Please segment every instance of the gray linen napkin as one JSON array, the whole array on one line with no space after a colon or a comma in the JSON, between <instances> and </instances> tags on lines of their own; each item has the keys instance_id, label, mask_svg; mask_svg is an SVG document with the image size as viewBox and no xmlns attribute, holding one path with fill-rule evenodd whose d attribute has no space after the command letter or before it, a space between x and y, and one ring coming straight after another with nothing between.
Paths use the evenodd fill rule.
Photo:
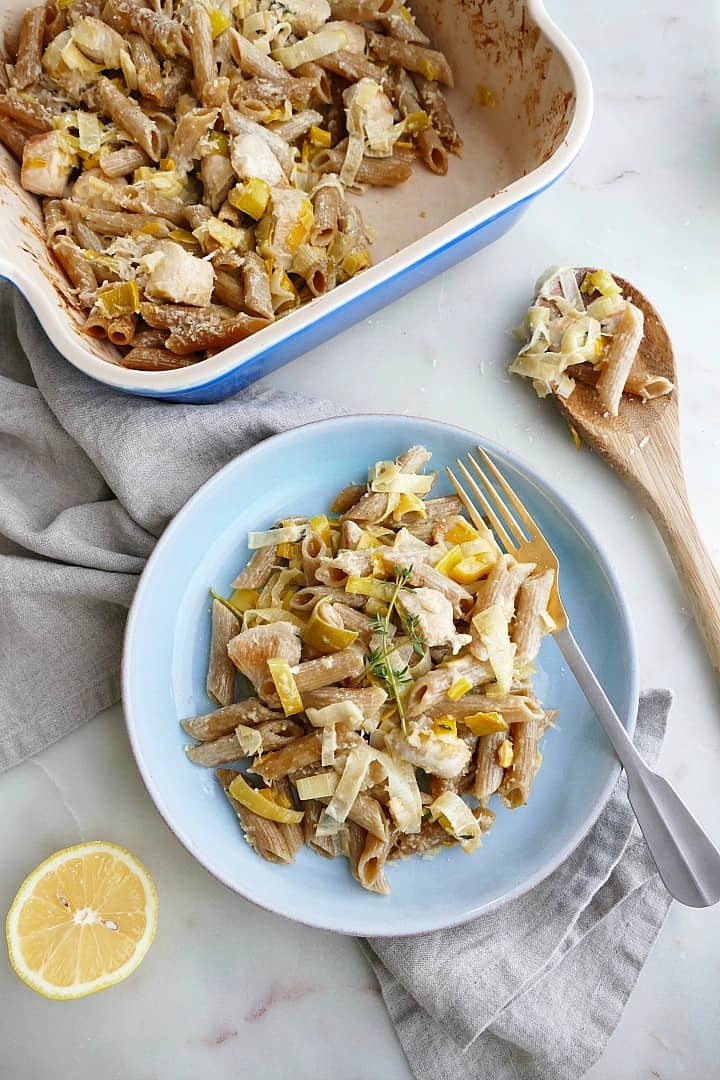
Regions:
<instances>
[{"instance_id":1,"label":"gray linen napkin","mask_svg":"<svg viewBox=\"0 0 720 1080\"><path fill-rule=\"evenodd\" d=\"M26 303L6 284L0 288L0 771L47 746L118 699L121 640L127 608L144 563L169 520L204 480L242 450L278 431L340 412L333 405L275 392L248 390L217 406L186 406L129 398L97 385L70 366L51 346ZM591 834L561 868L529 894L466 926L410 939L376 940L363 946L378 977L388 1010L418 1080L481 1078L485 1080L567 1080L580 1076L603 1051L670 904L642 840L636 835L622 780ZM651 763L659 753L670 703L668 691L653 691L642 698L635 742Z\"/></svg>"},{"instance_id":2,"label":"gray linen napkin","mask_svg":"<svg viewBox=\"0 0 720 1080\"><path fill-rule=\"evenodd\" d=\"M531 892L463 926L410 938L374 939L362 945L377 976L387 1008L416 1080L576 1080L598 1059L615 1027L672 902L659 878L626 797L627 785L623 775L594 828L564 864ZM672 698L668 690L650 690L641 696L634 744L651 766L659 755Z\"/></svg>"},{"instance_id":3,"label":"gray linen napkin","mask_svg":"<svg viewBox=\"0 0 720 1080\"><path fill-rule=\"evenodd\" d=\"M0 772L62 737L119 698L119 667L123 627L138 575L164 527L190 496L216 470L248 447L280 431L343 411L332 404L274 391L247 390L220 404L193 406L128 397L91 381L65 361L50 344L27 304L10 285L0 282Z\"/></svg>"}]
</instances>

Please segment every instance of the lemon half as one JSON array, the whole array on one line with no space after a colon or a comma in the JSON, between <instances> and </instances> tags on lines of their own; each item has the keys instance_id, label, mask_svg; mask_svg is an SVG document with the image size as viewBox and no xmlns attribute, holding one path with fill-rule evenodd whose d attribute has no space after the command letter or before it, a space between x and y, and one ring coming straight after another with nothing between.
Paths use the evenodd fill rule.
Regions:
<instances>
[{"instance_id":1,"label":"lemon half","mask_svg":"<svg viewBox=\"0 0 720 1080\"><path fill-rule=\"evenodd\" d=\"M10 961L17 975L34 990L48 998L67 1000L86 996L121 982L140 964L153 941L157 925L158 899L155 885L147 869L127 850L110 842L92 841L69 847L50 856L24 880L10 908L6 922L6 936Z\"/></svg>"}]
</instances>

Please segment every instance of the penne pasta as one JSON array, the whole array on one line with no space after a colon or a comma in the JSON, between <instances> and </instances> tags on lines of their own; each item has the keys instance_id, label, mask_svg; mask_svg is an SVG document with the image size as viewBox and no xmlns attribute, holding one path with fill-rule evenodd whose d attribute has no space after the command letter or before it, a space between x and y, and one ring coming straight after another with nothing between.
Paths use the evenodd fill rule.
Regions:
<instances>
[{"instance_id":1,"label":"penne pasta","mask_svg":"<svg viewBox=\"0 0 720 1080\"><path fill-rule=\"evenodd\" d=\"M516 645L515 664L519 669L532 662L536 657L540 647L542 637L548 628L544 621L554 580L554 573L549 570L535 573L525 579L518 592L516 622L513 634L513 640Z\"/></svg>"},{"instance_id":2,"label":"penne pasta","mask_svg":"<svg viewBox=\"0 0 720 1080\"><path fill-rule=\"evenodd\" d=\"M44 44L45 21L46 11L45 6L37 6L26 11L21 22L20 34L13 76L13 85L19 90L26 90L37 82L42 72L41 61Z\"/></svg>"},{"instance_id":3,"label":"penne pasta","mask_svg":"<svg viewBox=\"0 0 720 1080\"><path fill-rule=\"evenodd\" d=\"M436 81L450 87L454 85L453 75L447 60L441 52L372 32L368 36L368 44L373 54L384 63L397 65L407 70L421 74L430 81Z\"/></svg>"},{"instance_id":4,"label":"penne pasta","mask_svg":"<svg viewBox=\"0 0 720 1080\"><path fill-rule=\"evenodd\" d=\"M421 104L431 121L433 128L438 134L446 147L454 153L460 153L463 143L448 107L442 88L433 80L427 79L424 75L415 72L412 77Z\"/></svg>"},{"instance_id":5,"label":"penne pasta","mask_svg":"<svg viewBox=\"0 0 720 1080\"><path fill-rule=\"evenodd\" d=\"M227 656L253 686L253 697L183 721L184 730L199 741L185 750L192 763L214 766L250 759L249 772L269 787L254 788L239 774L227 773L228 794L271 829L292 823L307 846L328 859L344 853L359 884L372 892L389 892L385 865L392 859L458 845L466 855L474 850L495 818L487 803L497 792L510 809L525 804L539 763L538 741L554 719L529 689L530 663L547 628L545 613L554 575L525 564L520 580L515 559L499 560L488 531L470 524L451 498L428 499L436 474L423 472L431 455L418 445L391 461L378 462L368 470L367 484L345 487L332 505L348 512L373 498L384 525L318 515L284 519L247 537L255 553L216 612L242 615L242 628L226 643ZM477 623L477 642L486 649L483 658L472 654L473 595L446 574L461 564L445 558L467 543L477 544L490 556L477 571L512 599L511 606L498 604ZM434 546L418 540L389 511L410 494L417 517L431 501L439 508L435 526L444 538ZM467 794L481 802L474 810L464 799ZM510 623L516 591L518 609Z\"/></svg>"},{"instance_id":6,"label":"penne pasta","mask_svg":"<svg viewBox=\"0 0 720 1080\"><path fill-rule=\"evenodd\" d=\"M260 816L244 806L230 794L229 787L237 774L231 770L217 769L217 776L228 800L239 818L246 840L259 855L269 861L284 864L292 863L303 842L303 834L299 825L277 823Z\"/></svg>"},{"instance_id":7,"label":"penne pasta","mask_svg":"<svg viewBox=\"0 0 720 1080\"><path fill-rule=\"evenodd\" d=\"M540 721L535 720L528 723L513 725L511 731L513 758L511 766L506 770L499 790L504 803L511 809L526 804L537 770L537 761L538 741L540 733Z\"/></svg>"},{"instance_id":8,"label":"penne pasta","mask_svg":"<svg viewBox=\"0 0 720 1080\"><path fill-rule=\"evenodd\" d=\"M157 125L151 121L135 102L119 91L115 85L103 76L97 83L102 107L118 126L128 133L131 137L153 160L158 161L161 155L161 137Z\"/></svg>"},{"instance_id":9,"label":"penne pasta","mask_svg":"<svg viewBox=\"0 0 720 1080\"><path fill-rule=\"evenodd\" d=\"M254 252L248 252L244 257L242 267L242 279L245 310L252 315L268 319L274 319L269 276L265 262Z\"/></svg>"},{"instance_id":10,"label":"penne pasta","mask_svg":"<svg viewBox=\"0 0 720 1080\"><path fill-rule=\"evenodd\" d=\"M208 695L221 706L228 706L234 701L235 667L228 655L228 644L240 631L240 623L236 616L223 604L216 600L212 600L212 634L206 687Z\"/></svg>"},{"instance_id":11,"label":"penne pasta","mask_svg":"<svg viewBox=\"0 0 720 1080\"><path fill-rule=\"evenodd\" d=\"M162 347L135 346L119 360L120 365L131 370L154 371L173 370L196 362L203 358L198 354L188 354L181 356L174 355Z\"/></svg>"}]
</instances>

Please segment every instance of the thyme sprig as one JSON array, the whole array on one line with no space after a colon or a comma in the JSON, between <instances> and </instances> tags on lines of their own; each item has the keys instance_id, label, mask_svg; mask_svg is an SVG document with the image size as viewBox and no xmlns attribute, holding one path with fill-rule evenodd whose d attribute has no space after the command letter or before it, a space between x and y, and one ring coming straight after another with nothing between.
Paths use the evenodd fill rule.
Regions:
<instances>
[{"instance_id":1,"label":"thyme sprig","mask_svg":"<svg viewBox=\"0 0 720 1080\"><path fill-rule=\"evenodd\" d=\"M373 632L379 636L379 644L369 655L365 670L380 682L390 698L394 700L400 717L403 734L407 735L407 726L401 688L413 679L409 672L409 663L398 669L393 666L392 657L399 647L391 645L391 633L392 617L397 607L397 602L402 590L411 588L408 583L412 572L412 565L405 568L394 567L394 587L385 615L377 614L372 624ZM401 621L409 636L414 653L421 656L425 648L425 644L419 631L419 618L413 615L405 615L397 610Z\"/></svg>"}]
</instances>

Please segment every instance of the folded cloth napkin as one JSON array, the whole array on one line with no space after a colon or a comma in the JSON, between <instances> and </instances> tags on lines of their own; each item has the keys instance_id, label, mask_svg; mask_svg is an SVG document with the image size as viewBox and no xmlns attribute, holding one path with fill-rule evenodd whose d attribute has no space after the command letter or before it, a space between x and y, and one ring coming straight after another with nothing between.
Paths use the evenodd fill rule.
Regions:
<instances>
[{"instance_id":1,"label":"folded cloth napkin","mask_svg":"<svg viewBox=\"0 0 720 1080\"><path fill-rule=\"evenodd\" d=\"M603 1051L661 927L671 901L660 879L627 800L627 786L624 774L591 832L564 864L529 893L461 927L410 938L374 939L362 944L379 981L385 1003L416 1080L574 1080L584 1074ZM669 690L651 690L641 696L634 742L650 766L659 755L671 702Z\"/></svg>"},{"instance_id":2,"label":"folded cloth napkin","mask_svg":"<svg viewBox=\"0 0 720 1080\"><path fill-rule=\"evenodd\" d=\"M343 412L332 404L274 391L249 389L218 405L191 406L129 397L97 384L72 367L51 345L25 301L8 285L0 282L0 772L65 735L119 698L119 669L123 626L138 576L160 533L192 493L221 466L255 443L284 429Z\"/></svg>"}]
</instances>

